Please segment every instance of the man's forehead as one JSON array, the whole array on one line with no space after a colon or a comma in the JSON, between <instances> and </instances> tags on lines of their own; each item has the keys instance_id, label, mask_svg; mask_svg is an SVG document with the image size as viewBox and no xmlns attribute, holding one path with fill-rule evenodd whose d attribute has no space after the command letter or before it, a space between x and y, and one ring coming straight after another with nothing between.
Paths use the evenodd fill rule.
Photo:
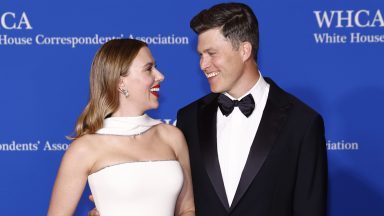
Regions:
<instances>
[{"instance_id":1,"label":"man's forehead","mask_svg":"<svg viewBox=\"0 0 384 216\"><path fill-rule=\"evenodd\" d=\"M222 37L208 37L200 38L199 36L197 43L197 50L200 52L219 49L224 47L222 46L231 46L231 45L230 41L226 38Z\"/></svg>"}]
</instances>

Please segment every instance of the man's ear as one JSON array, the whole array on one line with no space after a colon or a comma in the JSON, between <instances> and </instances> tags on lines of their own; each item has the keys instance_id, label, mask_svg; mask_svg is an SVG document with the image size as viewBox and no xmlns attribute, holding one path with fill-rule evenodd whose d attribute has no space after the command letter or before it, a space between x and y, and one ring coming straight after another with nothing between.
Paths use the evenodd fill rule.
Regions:
<instances>
[{"instance_id":1,"label":"man's ear","mask_svg":"<svg viewBox=\"0 0 384 216\"><path fill-rule=\"evenodd\" d=\"M240 50L243 62L247 61L250 57L251 59L252 53L252 44L249 42L245 41L240 44Z\"/></svg>"}]
</instances>

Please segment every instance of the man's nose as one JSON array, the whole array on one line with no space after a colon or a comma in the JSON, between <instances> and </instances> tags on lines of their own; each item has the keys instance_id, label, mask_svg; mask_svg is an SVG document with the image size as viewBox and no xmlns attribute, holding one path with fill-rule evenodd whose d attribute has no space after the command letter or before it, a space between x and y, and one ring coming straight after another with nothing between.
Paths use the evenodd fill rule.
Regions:
<instances>
[{"instance_id":1,"label":"man's nose","mask_svg":"<svg viewBox=\"0 0 384 216\"><path fill-rule=\"evenodd\" d=\"M210 64L209 59L207 57L203 56L201 56L200 59L200 66L201 70L205 71L209 68Z\"/></svg>"}]
</instances>

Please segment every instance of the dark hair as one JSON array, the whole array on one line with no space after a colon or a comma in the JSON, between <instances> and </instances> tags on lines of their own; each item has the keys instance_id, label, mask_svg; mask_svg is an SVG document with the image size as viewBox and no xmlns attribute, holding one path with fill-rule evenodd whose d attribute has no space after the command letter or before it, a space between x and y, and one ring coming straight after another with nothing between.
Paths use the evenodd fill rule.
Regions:
<instances>
[{"instance_id":1,"label":"dark hair","mask_svg":"<svg viewBox=\"0 0 384 216\"><path fill-rule=\"evenodd\" d=\"M190 27L198 34L202 33L208 30L219 27L221 28L221 31L224 37L228 38L231 42L234 48L238 49L241 42L247 41L251 43L253 52L254 59L257 60L257 54L259 45L259 37L258 22L256 17L251 8L245 4L241 3L223 3L212 6L211 8L202 10L199 14L192 18L190 22Z\"/></svg>"}]
</instances>

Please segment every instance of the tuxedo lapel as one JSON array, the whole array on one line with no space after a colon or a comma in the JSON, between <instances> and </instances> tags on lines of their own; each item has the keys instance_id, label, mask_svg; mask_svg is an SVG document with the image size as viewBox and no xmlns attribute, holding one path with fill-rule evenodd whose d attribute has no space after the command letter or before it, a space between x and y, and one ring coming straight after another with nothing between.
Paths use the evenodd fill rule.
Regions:
<instances>
[{"instance_id":1,"label":"tuxedo lapel","mask_svg":"<svg viewBox=\"0 0 384 216\"><path fill-rule=\"evenodd\" d=\"M221 172L218 158L217 147L217 132L216 128L217 108L218 107L217 100L218 94L211 94L203 100L203 104L201 104L198 117L199 127L199 139L201 151L203 158L205 167L210 180L220 200L225 208L229 211L229 207L225 190Z\"/></svg>"},{"instance_id":2,"label":"tuxedo lapel","mask_svg":"<svg viewBox=\"0 0 384 216\"><path fill-rule=\"evenodd\" d=\"M286 119L289 106L288 101L284 100L286 98L280 96L278 87L273 84L271 80L265 79L271 84L268 98L258 130L256 134L253 142L243 171L241 177L235 196L231 205L231 211L236 206L249 187L255 177L260 170L268 155L278 135L280 130Z\"/></svg>"}]
</instances>

